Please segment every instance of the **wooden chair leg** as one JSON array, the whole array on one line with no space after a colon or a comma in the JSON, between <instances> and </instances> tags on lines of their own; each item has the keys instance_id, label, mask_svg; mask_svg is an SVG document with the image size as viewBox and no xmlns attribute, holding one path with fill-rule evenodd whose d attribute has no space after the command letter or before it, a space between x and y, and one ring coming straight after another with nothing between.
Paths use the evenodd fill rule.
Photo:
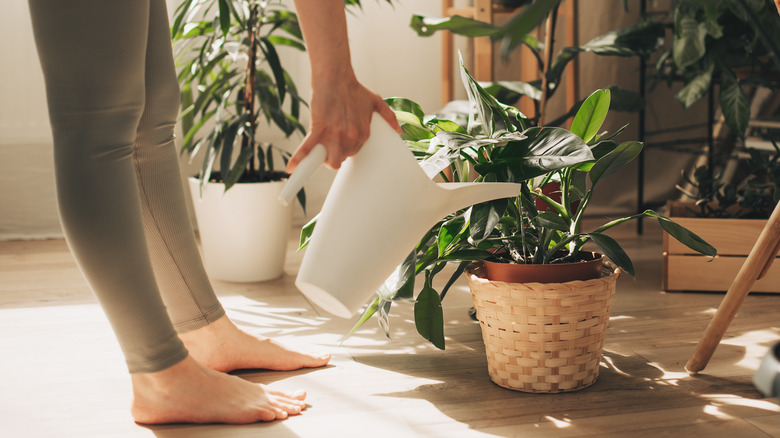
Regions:
<instances>
[{"instance_id":1,"label":"wooden chair leg","mask_svg":"<svg viewBox=\"0 0 780 438\"><path fill-rule=\"evenodd\" d=\"M716 313L699 342L692 356L686 364L685 368L692 376L705 368L724 335L727 329L756 280L766 272L769 266L776 256L780 245L780 204L778 204L743 265L728 290Z\"/></svg>"}]
</instances>

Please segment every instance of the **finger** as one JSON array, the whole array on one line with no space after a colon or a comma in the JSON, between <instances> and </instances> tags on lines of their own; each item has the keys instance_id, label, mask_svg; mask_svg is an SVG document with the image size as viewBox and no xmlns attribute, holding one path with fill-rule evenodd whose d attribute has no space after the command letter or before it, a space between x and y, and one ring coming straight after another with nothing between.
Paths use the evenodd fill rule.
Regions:
<instances>
[{"instance_id":1,"label":"finger","mask_svg":"<svg viewBox=\"0 0 780 438\"><path fill-rule=\"evenodd\" d=\"M286 173L293 173L302 159L306 157L316 145L320 143L319 136L312 133L309 133L304 139L300 146L295 151L288 162L286 168Z\"/></svg>"},{"instance_id":2,"label":"finger","mask_svg":"<svg viewBox=\"0 0 780 438\"><path fill-rule=\"evenodd\" d=\"M402 130L393 110L384 102L384 101L380 101L375 107L375 111L379 113L382 118L396 131L399 135L402 134Z\"/></svg>"}]
</instances>

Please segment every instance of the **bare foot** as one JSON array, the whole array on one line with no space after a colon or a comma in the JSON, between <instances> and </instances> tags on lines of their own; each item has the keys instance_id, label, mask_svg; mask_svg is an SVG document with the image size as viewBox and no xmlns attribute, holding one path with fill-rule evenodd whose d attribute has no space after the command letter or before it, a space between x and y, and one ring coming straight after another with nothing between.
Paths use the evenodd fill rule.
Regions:
<instances>
[{"instance_id":1,"label":"bare foot","mask_svg":"<svg viewBox=\"0 0 780 438\"><path fill-rule=\"evenodd\" d=\"M258 337L250 335L236 327L226 315L216 321L202 328L188 332L179 335L192 357L198 362L214 370L224 372L240 369L264 369L284 371L310 367L320 367L326 365L330 359L330 354L322 354L316 355L299 352L288 348L268 338Z\"/></svg>"},{"instance_id":2,"label":"bare foot","mask_svg":"<svg viewBox=\"0 0 780 438\"><path fill-rule=\"evenodd\" d=\"M210 370L197 362L189 356L180 362L160 372L132 374L133 398L131 413L136 422L147 424L178 423L225 423L240 424L283 419L291 415L297 415L305 408L303 391L289 394L271 390L263 385L255 384L234 376Z\"/></svg>"}]
</instances>

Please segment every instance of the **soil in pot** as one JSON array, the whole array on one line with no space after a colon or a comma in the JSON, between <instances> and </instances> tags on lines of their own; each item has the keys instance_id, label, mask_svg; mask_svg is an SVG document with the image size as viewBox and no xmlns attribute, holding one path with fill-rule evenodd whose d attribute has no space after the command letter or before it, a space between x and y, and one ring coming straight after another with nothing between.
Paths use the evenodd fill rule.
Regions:
<instances>
[{"instance_id":1,"label":"soil in pot","mask_svg":"<svg viewBox=\"0 0 780 438\"><path fill-rule=\"evenodd\" d=\"M598 278L602 275L603 255L598 253L590 252L583 252L581 261L571 263L549 264L520 264L500 262L485 260L484 262L487 278L493 281L499 281L511 283L560 283L579 280L587 280Z\"/></svg>"}]
</instances>

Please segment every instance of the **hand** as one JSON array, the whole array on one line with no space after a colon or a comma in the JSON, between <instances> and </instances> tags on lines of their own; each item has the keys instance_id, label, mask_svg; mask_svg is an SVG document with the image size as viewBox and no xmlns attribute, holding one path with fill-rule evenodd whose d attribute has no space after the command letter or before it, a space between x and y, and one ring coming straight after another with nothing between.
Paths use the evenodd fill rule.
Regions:
<instances>
[{"instance_id":1,"label":"hand","mask_svg":"<svg viewBox=\"0 0 780 438\"><path fill-rule=\"evenodd\" d=\"M380 97L360 84L354 77L347 79L339 79L327 84L319 83L311 96L311 122L309 132L288 163L286 171L291 174L303 158L318 144L324 145L327 151L326 165L337 170L346 158L357 153L369 136L372 116L375 111L395 130L400 134L401 129L393 111Z\"/></svg>"}]
</instances>

